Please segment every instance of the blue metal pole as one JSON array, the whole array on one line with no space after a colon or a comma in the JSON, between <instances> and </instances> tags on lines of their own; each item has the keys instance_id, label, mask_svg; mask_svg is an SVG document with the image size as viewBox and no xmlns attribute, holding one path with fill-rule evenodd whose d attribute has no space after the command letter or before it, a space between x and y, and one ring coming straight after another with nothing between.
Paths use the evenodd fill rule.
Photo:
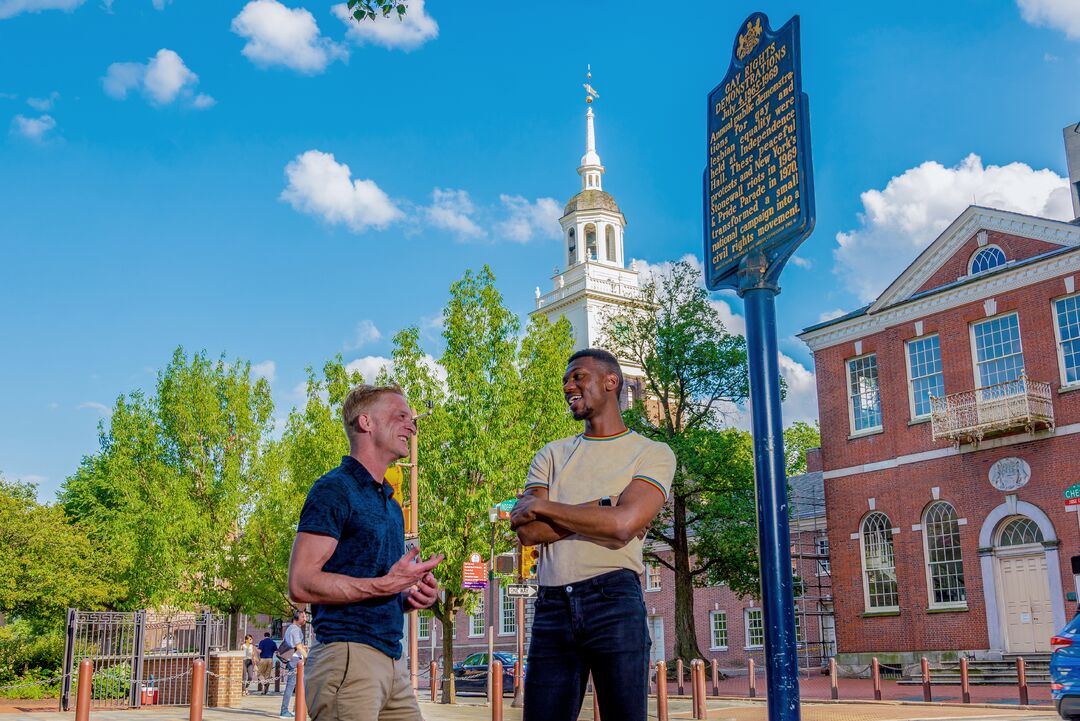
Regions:
<instances>
[{"instance_id":1,"label":"blue metal pole","mask_svg":"<svg viewBox=\"0 0 1080 721\"><path fill-rule=\"evenodd\" d=\"M774 298L779 288L767 283L757 283L740 291L744 300L751 403L762 599L765 629L764 647L767 678L768 721L796 721L800 720L797 644L795 631L787 488L783 447L779 362Z\"/></svg>"}]
</instances>

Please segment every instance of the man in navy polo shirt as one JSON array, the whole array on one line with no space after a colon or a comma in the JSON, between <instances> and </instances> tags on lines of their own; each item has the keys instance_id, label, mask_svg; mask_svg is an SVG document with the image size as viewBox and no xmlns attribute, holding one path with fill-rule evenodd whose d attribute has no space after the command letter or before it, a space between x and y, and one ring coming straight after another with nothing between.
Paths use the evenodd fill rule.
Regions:
<instances>
[{"instance_id":1,"label":"man in navy polo shirt","mask_svg":"<svg viewBox=\"0 0 1080 721\"><path fill-rule=\"evenodd\" d=\"M311 603L316 642L305 665L305 688L311 721L422 720L400 645L405 612L432 606L439 591L432 571L442 559L441 554L422 562L417 548L405 553L402 510L384 476L389 464L409 454L410 437L416 434L413 413L399 388L362 385L349 392L343 405L342 420L351 450L339 466L315 481L301 512L289 566L289 594L296 603Z\"/></svg>"}]
</instances>

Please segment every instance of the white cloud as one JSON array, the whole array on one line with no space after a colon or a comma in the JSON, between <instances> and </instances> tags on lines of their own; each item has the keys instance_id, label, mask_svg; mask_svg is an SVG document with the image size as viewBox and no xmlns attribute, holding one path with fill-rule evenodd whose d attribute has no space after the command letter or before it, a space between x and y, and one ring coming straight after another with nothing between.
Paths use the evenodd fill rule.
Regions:
<instances>
[{"instance_id":1,"label":"white cloud","mask_svg":"<svg viewBox=\"0 0 1080 721\"><path fill-rule=\"evenodd\" d=\"M821 313L818 318L818 323L822 323L846 315L848 311L837 308L832 310L826 311Z\"/></svg>"},{"instance_id":2,"label":"white cloud","mask_svg":"<svg viewBox=\"0 0 1080 721\"><path fill-rule=\"evenodd\" d=\"M319 217L331 224L344 223L357 233L371 227L382 228L403 218L404 214L372 180L360 179L352 180L349 166L335 161L334 155L316 150L308 150L294 159L284 168L289 183L279 197L297 210Z\"/></svg>"},{"instance_id":3,"label":"white cloud","mask_svg":"<svg viewBox=\"0 0 1080 721\"><path fill-rule=\"evenodd\" d=\"M32 108L40 112L44 112L51 110L59 96L58 91L54 91L44 98L28 98L26 102Z\"/></svg>"},{"instance_id":4,"label":"white cloud","mask_svg":"<svg viewBox=\"0 0 1080 721\"><path fill-rule=\"evenodd\" d=\"M62 10L66 12L71 12L83 4L86 0L0 0L0 19L6 19L24 13L36 13L48 10Z\"/></svg>"},{"instance_id":5,"label":"white cloud","mask_svg":"<svg viewBox=\"0 0 1080 721\"><path fill-rule=\"evenodd\" d=\"M813 265L812 261L801 256L797 255L792 255L789 260L790 260L791 264L803 269L811 269Z\"/></svg>"},{"instance_id":6,"label":"white cloud","mask_svg":"<svg viewBox=\"0 0 1080 721\"><path fill-rule=\"evenodd\" d=\"M348 58L348 51L342 46L321 36L317 23L310 12L302 8L289 8L275 0L253 0L244 6L240 13L232 20L231 31L248 40L241 53L259 67L283 65L299 72L309 74L321 73L334 60Z\"/></svg>"},{"instance_id":7,"label":"white cloud","mask_svg":"<svg viewBox=\"0 0 1080 721\"><path fill-rule=\"evenodd\" d=\"M251 374L254 379L265 379L269 384L273 384L276 377L276 363L270 359L251 366Z\"/></svg>"},{"instance_id":8,"label":"white cloud","mask_svg":"<svg viewBox=\"0 0 1080 721\"><path fill-rule=\"evenodd\" d=\"M104 91L111 97L118 100L126 99L130 91L138 90L155 106L169 105L179 98L187 100L193 108L202 109L214 104L213 98L204 94L195 95L194 90L199 81L198 75L189 69L178 54L170 49L162 48L146 63L128 62L114 63L109 66L102 81Z\"/></svg>"},{"instance_id":9,"label":"white cloud","mask_svg":"<svg viewBox=\"0 0 1080 721\"><path fill-rule=\"evenodd\" d=\"M1017 0L1017 4L1025 21L1036 26L1047 26L1064 32L1068 38L1075 40L1080 39L1080 4L1075 0Z\"/></svg>"},{"instance_id":10,"label":"white cloud","mask_svg":"<svg viewBox=\"0 0 1080 721\"><path fill-rule=\"evenodd\" d=\"M360 348L370 343L376 342L382 338L382 333L370 319L364 319L358 323L354 338L345 345L346 350L352 350Z\"/></svg>"},{"instance_id":11,"label":"white cloud","mask_svg":"<svg viewBox=\"0 0 1080 721\"><path fill-rule=\"evenodd\" d=\"M384 368L390 368L392 365L392 359L381 356L367 356L350 361L346 366L346 371L350 372L359 371L365 383L374 383L380 372Z\"/></svg>"},{"instance_id":12,"label":"white cloud","mask_svg":"<svg viewBox=\"0 0 1080 721\"><path fill-rule=\"evenodd\" d=\"M44 142L49 134L56 126L56 122L49 114L44 114L36 118L27 117L19 114L12 119L11 132L36 142Z\"/></svg>"},{"instance_id":13,"label":"white cloud","mask_svg":"<svg viewBox=\"0 0 1080 721\"><path fill-rule=\"evenodd\" d=\"M476 209L467 191L435 188L432 193L432 205L424 209L424 213L429 223L435 227L451 231L464 239L482 238L487 234L473 219Z\"/></svg>"},{"instance_id":14,"label":"white cloud","mask_svg":"<svg viewBox=\"0 0 1080 721\"><path fill-rule=\"evenodd\" d=\"M1018 162L1002 166L984 165L978 155L971 154L951 169L935 161L928 161L891 179L883 190L872 189L861 193L864 211L859 214L859 228L837 234L838 247L834 249L835 273L841 276L846 286L865 303L874 300L900 270L904 268L970 204L1064 220L1072 217L1068 181L1049 169L1037 170Z\"/></svg>"},{"instance_id":15,"label":"white cloud","mask_svg":"<svg viewBox=\"0 0 1080 721\"><path fill-rule=\"evenodd\" d=\"M96 402L89 401L78 404L77 409L85 409L94 410L104 417L110 417L112 414L112 409L102 403Z\"/></svg>"},{"instance_id":16,"label":"white cloud","mask_svg":"<svg viewBox=\"0 0 1080 721\"><path fill-rule=\"evenodd\" d=\"M49 477L39 474L23 474L17 477L21 482L39 485L47 481Z\"/></svg>"},{"instance_id":17,"label":"white cloud","mask_svg":"<svg viewBox=\"0 0 1080 721\"><path fill-rule=\"evenodd\" d=\"M164 10L165 6L172 0L152 0L152 4L155 9L160 11Z\"/></svg>"},{"instance_id":18,"label":"white cloud","mask_svg":"<svg viewBox=\"0 0 1080 721\"><path fill-rule=\"evenodd\" d=\"M531 241L535 237L557 239L561 238L561 228L558 221L562 214L562 207L555 199L548 197L539 198L532 202L522 196L501 194L500 201L508 217L497 224L496 228L500 236L515 242L524 243Z\"/></svg>"},{"instance_id":19,"label":"white cloud","mask_svg":"<svg viewBox=\"0 0 1080 721\"><path fill-rule=\"evenodd\" d=\"M348 26L347 36L357 44L375 44L391 49L410 51L438 36L438 23L426 12L424 0L409 0L407 12L403 19L393 16L385 18L380 16L373 20L358 21L351 15L345 3L334 5L331 11Z\"/></svg>"}]
</instances>

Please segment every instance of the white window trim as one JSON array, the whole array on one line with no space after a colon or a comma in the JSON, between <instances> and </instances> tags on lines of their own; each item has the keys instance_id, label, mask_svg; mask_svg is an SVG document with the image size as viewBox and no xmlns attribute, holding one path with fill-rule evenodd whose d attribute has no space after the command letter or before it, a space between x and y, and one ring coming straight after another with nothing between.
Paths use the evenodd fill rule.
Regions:
<instances>
[{"instance_id":1,"label":"white window trim","mask_svg":"<svg viewBox=\"0 0 1080 721\"><path fill-rule=\"evenodd\" d=\"M418 640L430 640L432 627L434 618L430 613L424 616L422 611L419 610L415 612L418 614L417 619L417 636ZM425 634L422 629L422 625L420 622L421 618L427 618L427 633Z\"/></svg>"},{"instance_id":2,"label":"white window trim","mask_svg":"<svg viewBox=\"0 0 1080 721\"><path fill-rule=\"evenodd\" d=\"M939 500L932 502L926 506L921 517L921 532L924 555L924 568L926 581L928 608L934 610L964 610L968 608L967 602L935 603L933 599L933 582L931 573L928 540L928 535L926 531L927 524L926 515L934 505L941 502L948 503L953 509L954 514L956 514L956 507L948 501ZM961 547L961 566L963 569L963 553ZM967 580L965 576L965 593L966 591Z\"/></svg>"},{"instance_id":3,"label":"white window trim","mask_svg":"<svg viewBox=\"0 0 1080 721\"><path fill-rule=\"evenodd\" d=\"M1060 388L1071 388L1080 387L1080 380L1069 383L1067 379L1064 355L1062 345L1061 331L1056 310L1056 304L1061 301L1080 296L1079 292L1058 297L1051 300L1050 306L1055 335L1056 347L1056 352L1058 360Z\"/></svg>"},{"instance_id":4,"label":"white window trim","mask_svg":"<svg viewBox=\"0 0 1080 721\"><path fill-rule=\"evenodd\" d=\"M996 269L1005 267L1009 262L1004 250L998 245L994 243L990 243L979 247L970 255L967 265L967 276L976 275L973 271L973 265L976 258L979 254L989 249L994 248L1001 252L1002 256L1005 260L1002 264L986 271L979 271L980 274L989 272Z\"/></svg>"},{"instance_id":5,"label":"white window trim","mask_svg":"<svg viewBox=\"0 0 1080 721\"><path fill-rule=\"evenodd\" d=\"M831 576L831 548L829 548L829 538L826 536L815 539L814 547L816 556L826 555L826 558L822 559L820 558L816 559L815 572L816 577ZM821 541L824 541L827 553L822 554ZM829 570L822 570L822 564L826 565Z\"/></svg>"},{"instance_id":6,"label":"white window trim","mask_svg":"<svg viewBox=\"0 0 1080 721\"><path fill-rule=\"evenodd\" d=\"M977 343L974 331L975 327L979 325L1009 316L1017 316L1017 321L1018 339L1020 347L1019 355L1023 356L1024 352L1023 345L1023 332L1019 322L1019 316L1018 311L1014 310L1005 312L992 316L976 320L969 323L969 338L974 385L976 389L982 388L981 383L977 350ZM1026 360L1025 358L1024 369L1026 373Z\"/></svg>"},{"instance_id":7,"label":"white window trim","mask_svg":"<svg viewBox=\"0 0 1080 721\"><path fill-rule=\"evenodd\" d=\"M662 582L660 579L661 573L661 568L660 564L652 563L646 563L645 574L645 592L657 592L662 590ZM654 586L650 585L650 568L655 568L657 572L658 583Z\"/></svg>"},{"instance_id":8,"label":"white window trim","mask_svg":"<svg viewBox=\"0 0 1080 721\"><path fill-rule=\"evenodd\" d=\"M753 646L750 642L750 626L749 617L751 611L756 611L760 613L762 620L762 637L764 642L764 614L762 608L754 607L756 608L747 608L743 609L744 613L744 639L745 643L744 650L754 650L763 649L764 643Z\"/></svg>"},{"instance_id":9,"label":"white window trim","mask_svg":"<svg viewBox=\"0 0 1080 721\"><path fill-rule=\"evenodd\" d=\"M914 342L922 341L937 336L939 337L939 354L941 351L940 340L940 336L938 332L934 332L917 337L909 339L904 342L904 352L907 377L909 408L909 419L912 421L926 419L931 417L932 413L928 413L917 415L915 411L915 402L912 371L910 358L909 345Z\"/></svg>"},{"instance_id":10,"label":"white window trim","mask_svg":"<svg viewBox=\"0 0 1080 721\"><path fill-rule=\"evenodd\" d=\"M710 650L723 651L727 651L729 647L728 645L716 646L718 645L713 645L715 634L714 632L713 621L713 616L723 614L725 622L725 636L727 636L728 643L730 643L730 630L727 624L726 611L720 610L714 610L709 612L710 640Z\"/></svg>"},{"instance_id":11,"label":"white window trim","mask_svg":"<svg viewBox=\"0 0 1080 721\"><path fill-rule=\"evenodd\" d=\"M516 603L514 607L515 621L515 626L514 630L508 631L505 630L505 612L504 607L506 595L506 587L500 585L499 594L499 613L498 636L516 636Z\"/></svg>"},{"instance_id":12,"label":"white window trim","mask_svg":"<svg viewBox=\"0 0 1080 721\"><path fill-rule=\"evenodd\" d=\"M482 638L486 636L487 624L486 606L487 602L487 598L481 598L480 614L472 613L468 614L468 638ZM473 619L480 615L482 623L482 629L480 633L473 633ZM484 591L486 595L486 588Z\"/></svg>"},{"instance_id":13,"label":"white window trim","mask_svg":"<svg viewBox=\"0 0 1080 721\"><path fill-rule=\"evenodd\" d=\"M883 415L881 405L880 371L878 367L879 412L882 422L875 426L856 430L854 421L855 417L853 399L851 395L851 363L871 356L876 356L876 351L848 358L844 360L846 381L845 396L849 419L850 438L879 433L883 431Z\"/></svg>"},{"instance_id":14,"label":"white window trim","mask_svg":"<svg viewBox=\"0 0 1080 721\"><path fill-rule=\"evenodd\" d=\"M859 522L858 538L860 554L862 583L864 598L864 612L868 614L881 614L899 611L899 605L893 606L871 607L869 603L869 594L868 573L866 564L864 531L866 518L872 513L880 512L875 509L861 518ZM890 530L894 531L891 535L895 535L895 528L890 517L882 512L889 519ZM895 543L893 548L894 558L894 574L896 573L895 556ZM897 595L899 599L899 584L897 580Z\"/></svg>"}]
</instances>

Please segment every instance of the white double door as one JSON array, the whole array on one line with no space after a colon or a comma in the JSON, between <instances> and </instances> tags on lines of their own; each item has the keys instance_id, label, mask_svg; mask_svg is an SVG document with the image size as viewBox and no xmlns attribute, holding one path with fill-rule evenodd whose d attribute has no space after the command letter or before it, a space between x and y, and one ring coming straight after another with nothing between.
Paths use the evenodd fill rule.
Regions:
<instances>
[{"instance_id":1,"label":"white double door","mask_svg":"<svg viewBox=\"0 0 1080 721\"><path fill-rule=\"evenodd\" d=\"M1056 633L1050 597L1046 557L1040 545L1032 551L1021 553L1019 548L1010 548L1008 555L999 555L998 562L1000 595L1004 612L1003 619L1007 651L1011 653L1047 653L1051 651L1050 638Z\"/></svg>"}]
</instances>

